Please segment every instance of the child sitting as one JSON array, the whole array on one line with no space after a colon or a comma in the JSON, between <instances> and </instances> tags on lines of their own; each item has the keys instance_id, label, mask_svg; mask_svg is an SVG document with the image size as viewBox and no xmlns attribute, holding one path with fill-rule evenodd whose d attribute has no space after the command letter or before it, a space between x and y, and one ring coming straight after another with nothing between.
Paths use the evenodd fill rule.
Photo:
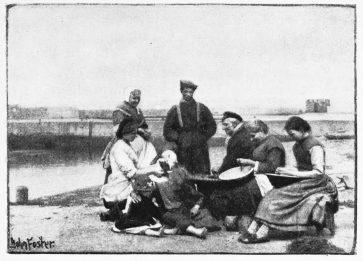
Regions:
<instances>
[{"instance_id":1,"label":"child sitting","mask_svg":"<svg viewBox=\"0 0 363 261\"><path fill-rule=\"evenodd\" d=\"M211 215L207 209L201 209L204 200L204 196L186 183L187 176L187 172L184 168L180 167L176 161L176 154L170 151L165 151L159 161L160 164L166 173L167 179L160 181L155 180L161 196L165 212L162 216L163 223L173 228L164 230L164 234L188 233L196 236L200 238L205 239L207 235L208 231L215 231L221 229L218 223Z\"/></svg>"}]
</instances>

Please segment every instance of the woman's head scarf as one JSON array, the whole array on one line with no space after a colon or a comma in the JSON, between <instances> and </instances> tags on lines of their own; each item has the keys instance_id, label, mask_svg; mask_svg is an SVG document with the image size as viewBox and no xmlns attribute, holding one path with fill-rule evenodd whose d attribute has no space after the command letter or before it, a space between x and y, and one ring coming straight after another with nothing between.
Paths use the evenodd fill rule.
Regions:
<instances>
[{"instance_id":1,"label":"woman's head scarf","mask_svg":"<svg viewBox=\"0 0 363 261\"><path fill-rule=\"evenodd\" d=\"M138 89L127 88L124 92L124 99L126 102L130 102L129 101L131 95L134 96L139 96L140 98L141 94L141 91Z\"/></svg>"}]
</instances>

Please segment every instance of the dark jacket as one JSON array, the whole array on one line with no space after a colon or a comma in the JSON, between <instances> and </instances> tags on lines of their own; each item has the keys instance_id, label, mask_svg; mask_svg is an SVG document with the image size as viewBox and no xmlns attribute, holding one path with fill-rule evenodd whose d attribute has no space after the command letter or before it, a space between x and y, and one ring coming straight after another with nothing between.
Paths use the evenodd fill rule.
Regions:
<instances>
[{"instance_id":1,"label":"dark jacket","mask_svg":"<svg viewBox=\"0 0 363 261\"><path fill-rule=\"evenodd\" d=\"M252 159L253 144L251 140L251 136L249 131L243 123L233 134L229 140L227 146L227 153L220 168L218 172L221 173L227 170L239 166L236 159L241 158Z\"/></svg>"},{"instance_id":2,"label":"dark jacket","mask_svg":"<svg viewBox=\"0 0 363 261\"><path fill-rule=\"evenodd\" d=\"M202 136L206 142L208 140L216 133L216 123L211 112L204 104L200 103L200 123L197 122L197 106L195 100L188 102L181 102L180 105L183 127L181 127L178 118L177 110L177 106L175 105L168 111L166 119L164 125L163 133L166 140L171 142L182 143L183 141L181 135L182 132L196 132Z\"/></svg>"},{"instance_id":3,"label":"dark jacket","mask_svg":"<svg viewBox=\"0 0 363 261\"><path fill-rule=\"evenodd\" d=\"M177 145L177 150L178 162L182 164L191 174L199 173L200 174L204 173L207 174L210 170L209 154L207 141L216 133L216 123L210 110L203 104L199 103L200 108L199 123L197 119L197 103L193 100L189 102L180 102L180 108L183 125L182 127L180 124L177 111L177 106L173 106L168 113L164 125L163 134L166 140L170 142L175 142Z\"/></svg>"}]
</instances>

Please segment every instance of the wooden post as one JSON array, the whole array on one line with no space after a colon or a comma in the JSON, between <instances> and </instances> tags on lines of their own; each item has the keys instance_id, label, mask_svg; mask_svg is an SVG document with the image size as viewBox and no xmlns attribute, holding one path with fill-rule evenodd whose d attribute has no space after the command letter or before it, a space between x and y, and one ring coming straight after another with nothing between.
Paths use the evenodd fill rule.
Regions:
<instances>
[{"instance_id":1,"label":"wooden post","mask_svg":"<svg viewBox=\"0 0 363 261\"><path fill-rule=\"evenodd\" d=\"M89 146L88 150L89 154L89 158L91 161L92 157L92 139L93 125L93 121L89 121L89 140L88 142Z\"/></svg>"},{"instance_id":2,"label":"wooden post","mask_svg":"<svg viewBox=\"0 0 363 261\"><path fill-rule=\"evenodd\" d=\"M91 140L93 129L93 121L89 121L89 137Z\"/></svg>"},{"instance_id":3,"label":"wooden post","mask_svg":"<svg viewBox=\"0 0 363 261\"><path fill-rule=\"evenodd\" d=\"M16 203L20 205L27 204L28 200L28 188L25 186L20 186L16 188Z\"/></svg>"}]
</instances>

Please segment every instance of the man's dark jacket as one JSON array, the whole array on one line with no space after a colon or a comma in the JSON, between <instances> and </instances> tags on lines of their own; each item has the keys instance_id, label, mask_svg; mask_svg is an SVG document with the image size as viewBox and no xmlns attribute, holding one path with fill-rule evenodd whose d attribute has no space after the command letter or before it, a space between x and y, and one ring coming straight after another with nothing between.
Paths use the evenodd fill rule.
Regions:
<instances>
[{"instance_id":1,"label":"man's dark jacket","mask_svg":"<svg viewBox=\"0 0 363 261\"><path fill-rule=\"evenodd\" d=\"M208 107L201 103L199 103L200 107L199 122L197 120L197 104L194 99L189 102L181 102L180 105L182 122L184 123L182 128L178 119L177 106L173 106L168 113L164 124L163 135L167 141L176 143L178 148L177 149L178 162L184 166L191 174L208 174L210 171L210 164L208 146L207 142L216 132L217 126L212 114L208 108Z\"/></svg>"},{"instance_id":2,"label":"man's dark jacket","mask_svg":"<svg viewBox=\"0 0 363 261\"><path fill-rule=\"evenodd\" d=\"M253 148L253 144L251 140L251 136L250 132L246 127L244 123L238 126L237 127L228 142L227 147L227 153L220 168L218 172L221 173L229 169L239 166L237 163L237 159L239 158L252 159Z\"/></svg>"}]
</instances>

